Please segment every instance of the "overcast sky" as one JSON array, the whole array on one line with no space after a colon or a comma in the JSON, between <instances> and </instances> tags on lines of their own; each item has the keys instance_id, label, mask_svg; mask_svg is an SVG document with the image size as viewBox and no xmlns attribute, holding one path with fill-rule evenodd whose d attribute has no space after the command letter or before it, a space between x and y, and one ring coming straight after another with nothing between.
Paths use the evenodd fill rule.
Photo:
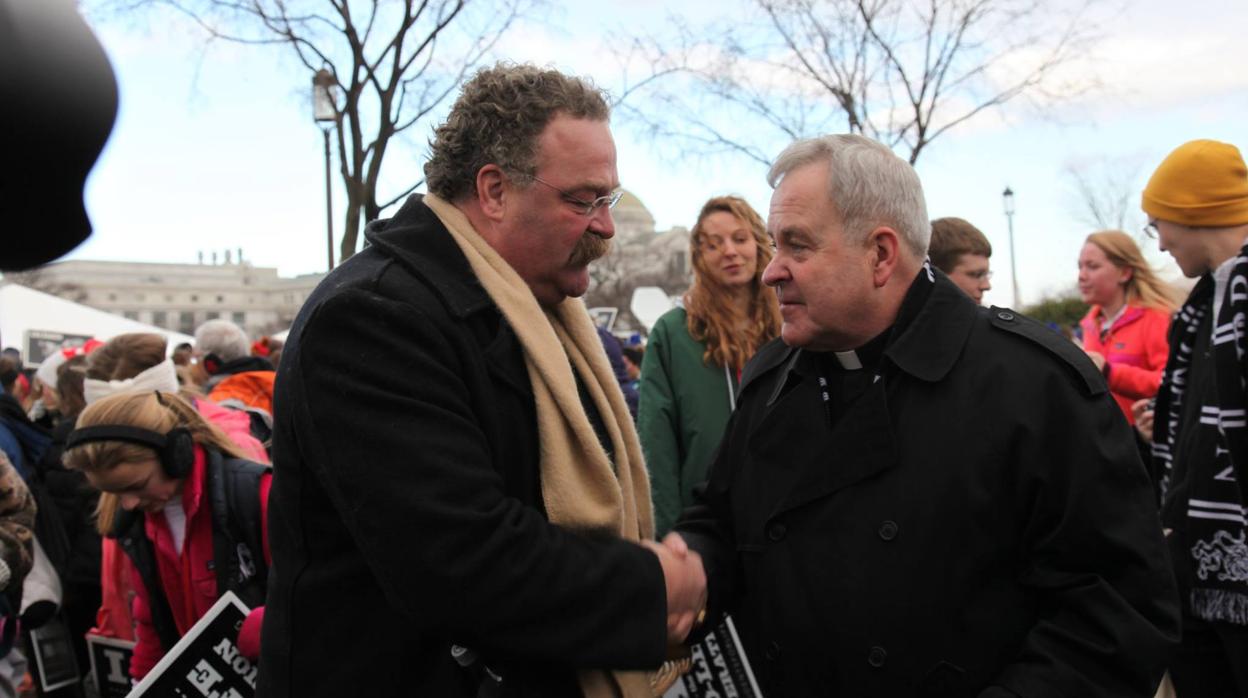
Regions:
<instances>
[{"instance_id":1,"label":"overcast sky","mask_svg":"<svg viewBox=\"0 0 1248 698\"><path fill-rule=\"evenodd\" d=\"M277 267L285 275L323 270L325 263L324 167L321 134L311 120L306 73L279 48L217 44L207 47L193 26L168 14L158 18L91 20L119 76L121 103L118 124L87 185L87 203L96 234L68 258L194 263L198 252L240 248L255 265ZM1111 22L1086 63L1071 67L1072 74L1095 69L1107 88L1077 102L1042 111L1021 103L972 121L935 141L918 163L932 217L958 214L984 229L994 247L994 287L984 302L1010 305L1009 245L1000 192L1008 185L1016 192L1015 243L1023 303L1073 285L1078 250L1090 228L1076 219L1067 164L1111 162L1118 170L1137 173L1137 190L1165 154L1188 139L1214 137L1248 149L1248 41L1248 3L1238 0L1202 0L1196 3L1139 0ZM619 5L584 3L552 8L542 21L523 24L497 48L500 58L536 61L589 77L611 90L620 78L606 43L628 31L662 31L669 8L689 8L687 3L649 1ZM770 195L761 165L740 161L703 162L668 158L625 124L616 123L621 181L651 209L660 229L690 224L705 199L723 193L740 193L765 215ZM418 178L428 130L414 133L393 154L387 169L393 187ZM335 201L335 231L341 235L342 200ZM1152 251L1156 263L1169 259Z\"/></svg>"}]
</instances>

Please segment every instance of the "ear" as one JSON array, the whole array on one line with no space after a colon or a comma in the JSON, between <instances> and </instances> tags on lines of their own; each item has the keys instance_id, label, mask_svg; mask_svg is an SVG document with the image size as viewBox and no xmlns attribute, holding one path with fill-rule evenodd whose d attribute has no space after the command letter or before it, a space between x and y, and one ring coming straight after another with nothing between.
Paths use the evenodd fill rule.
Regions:
<instances>
[{"instance_id":1,"label":"ear","mask_svg":"<svg viewBox=\"0 0 1248 698\"><path fill-rule=\"evenodd\" d=\"M874 284L876 288L884 287L898 268L902 246L899 233L887 226L880 226L873 230L867 237L868 257L870 262Z\"/></svg>"},{"instance_id":2,"label":"ear","mask_svg":"<svg viewBox=\"0 0 1248 698\"><path fill-rule=\"evenodd\" d=\"M476 192L477 202L483 214L491 221L498 222L502 220L505 207L509 181L502 169L498 165L490 163L486 165L479 170L476 177Z\"/></svg>"},{"instance_id":3,"label":"ear","mask_svg":"<svg viewBox=\"0 0 1248 698\"><path fill-rule=\"evenodd\" d=\"M1121 269L1120 279L1119 283L1124 285L1130 281L1133 277L1134 273L1134 268L1128 266Z\"/></svg>"}]
</instances>

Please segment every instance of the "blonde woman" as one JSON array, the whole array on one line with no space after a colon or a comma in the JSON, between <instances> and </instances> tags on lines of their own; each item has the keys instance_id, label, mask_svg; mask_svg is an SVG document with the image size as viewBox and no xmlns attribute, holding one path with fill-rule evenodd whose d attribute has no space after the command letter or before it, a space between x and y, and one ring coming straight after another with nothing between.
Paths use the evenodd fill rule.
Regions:
<instances>
[{"instance_id":1,"label":"blonde woman","mask_svg":"<svg viewBox=\"0 0 1248 698\"><path fill-rule=\"evenodd\" d=\"M268 565L267 502L271 479L268 467L245 459L242 450L222 431L203 418L193 406L172 392L150 391L118 393L95 401L82 412L75 429L68 437L63 458L67 467L84 473L90 484L101 491L99 529L116 537L129 558L135 589L136 644L130 666L131 677L140 680L228 588L254 609L241 628L237 643L244 656L257 658ZM214 554L217 549L236 551L238 557L223 560Z\"/></svg>"},{"instance_id":2,"label":"blonde woman","mask_svg":"<svg viewBox=\"0 0 1248 698\"><path fill-rule=\"evenodd\" d=\"M649 337L641 371L638 429L651 479L657 537L662 537L674 524L683 508L690 504L693 486L702 482L735 403L738 380L746 361L764 344L779 335L781 320L775 293L762 283L762 273L773 255L761 217L741 197L714 197L703 206L689 238L694 281L684 300L684 308L673 309L658 320Z\"/></svg>"},{"instance_id":3,"label":"blonde woman","mask_svg":"<svg viewBox=\"0 0 1248 698\"><path fill-rule=\"evenodd\" d=\"M1084 301L1093 305L1081 322L1084 350L1106 376L1112 394L1130 423L1134 424L1131 406L1135 401L1156 396L1169 351L1167 336L1171 316L1175 309L1174 290L1156 275L1129 234L1116 230L1105 230L1088 235L1079 257L1078 287Z\"/></svg>"}]
</instances>

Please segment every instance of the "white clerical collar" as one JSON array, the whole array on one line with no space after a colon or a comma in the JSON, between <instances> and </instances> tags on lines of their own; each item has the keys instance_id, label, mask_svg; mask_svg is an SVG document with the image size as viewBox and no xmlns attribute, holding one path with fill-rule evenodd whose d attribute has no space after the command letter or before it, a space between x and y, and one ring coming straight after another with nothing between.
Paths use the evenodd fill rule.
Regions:
<instances>
[{"instance_id":1,"label":"white clerical collar","mask_svg":"<svg viewBox=\"0 0 1248 698\"><path fill-rule=\"evenodd\" d=\"M848 370L861 370L863 366L855 350L841 352L833 352L838 362L843 369Z\"/></svg>"}]
</instances>

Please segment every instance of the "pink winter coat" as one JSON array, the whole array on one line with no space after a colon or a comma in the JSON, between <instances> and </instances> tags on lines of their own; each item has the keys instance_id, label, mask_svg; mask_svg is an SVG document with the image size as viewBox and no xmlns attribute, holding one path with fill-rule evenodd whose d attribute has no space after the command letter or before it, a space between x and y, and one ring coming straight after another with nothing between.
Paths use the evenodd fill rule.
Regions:
<instances>
[{"instance_id":1,"label":"pink winter coat","mask_svg":"<svg viewBox=\"0 0 1248 698\"><path fill-rule=\"evenodd\" d=\"M129 561L115 540L104 536L102 543L101 585L102 599L101 607L97 613L97 624L90 632L107 637L129 640L135 640L134 622L130 602L134 595L128 571ZM246 413L224 407L204 398L194 399L195 407L201 416L224 432L243 452L248 459L261 463L269 463L269 458L263 446L250 432L250 419Z\"/></svg>"},{"instance_id":2,"label":"pink winter coat","mask_svg":"<svg viewBox=\"0 0 1248 698\"><path fill-rule=\"evenodd\" d=\"M1102 339L1100 329L1101 307L1093 306L1081 322L1084 350L1097 352L1106 358L1107 366L1106 376L1112 396L1123 411L1129 423L1135 424L1131 409L1132 403L1140 399L1153 397L1157 394L1169 351L1167 335L1172 315L1163 310L1129 305Z\"/></svg>"}]
</instances>

